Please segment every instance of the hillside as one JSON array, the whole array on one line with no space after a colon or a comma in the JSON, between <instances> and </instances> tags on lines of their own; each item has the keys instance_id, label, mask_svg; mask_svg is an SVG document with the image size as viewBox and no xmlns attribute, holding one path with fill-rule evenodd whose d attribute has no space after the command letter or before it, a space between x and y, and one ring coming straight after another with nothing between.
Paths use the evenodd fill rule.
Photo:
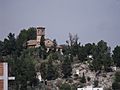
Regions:
<instances>
[{"instance_id":1,"label":"hillside","mask_svg":"<svg viewBox=\"0 0 120 90\"><path fill-rule=\"evenodd\" d=\"M15 76L15 81L10 83L9 87L12 88L9 90L31 90L35 89L46 90L76 90L76 88L81 87L91 86L96 87L101 87L105 89L103 90L119 90L120 88L120 74L119 70L120 64L120 46L116 46L113 51L113 53L111 53L111 49L110 48L105 41L102 40L95 44L96 43L88 43L84 45L83 45L79 42L78 41L78 36L76 35L69 34L69 37L65 44L61 45L58 45L56 39L52 40L48 39L45 38L44 30L40 29L42 28L30 28L26 30L21 30L20 34L15 39L15 34L11 33L9 33L8 37L3 40L5 41L0 41L0 58L1 62L8 62L9 66L9 75L11 76ZM28 46L28 41L35 41L35 43L29 44ZM39 29L40 31L35 31ZM36 37L36 33L38 34Z\"/></svg>"}]
</instances>

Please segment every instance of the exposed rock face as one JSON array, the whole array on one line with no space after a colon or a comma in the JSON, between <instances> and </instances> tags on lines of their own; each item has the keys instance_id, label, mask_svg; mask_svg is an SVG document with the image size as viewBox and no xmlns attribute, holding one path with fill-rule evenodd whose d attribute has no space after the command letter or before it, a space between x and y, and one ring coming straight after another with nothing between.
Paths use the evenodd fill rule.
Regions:
<instances>
[{"instance_id":1,"label":"exposed rock face","mask_svg":"<svg viewBox=\"0 0 120 90\"><path fill-rule=\"evenodd\" d=\"M87 63L75 63L73 64L72 65L72 76L68 78L62 78L62 76L61 76L55 80L53 80L47 81L47 85L46 85L42 88L46 87L47 89L48 90L61 90L59 89L62 84L67 83L71 86L74 86L75 88L80 87L94 86L93 87L95 86L95 81L99 82L98 83L97 87L106 88L112 88L112 86L114 75L116 71L108 72L103 71L103 70L95 72L96 71L91 71L89 68L89 64ZM81 78L83 77L83 72L86 80L85 83L81 82ZM60 69L59 72L61 72Z\"/></svg>"},{"instance_id":2,"label":"exposed rock face","mask_svg":"<svg viewBox=\"0 0 120 90\"><path fill-rule=\"evenodd\" d=\"M98 82L98 87L109 88L113 87L112 86L113 79L115 72L109 72L107 73L103 71L97 71L99 72L92 71L89 69L88 64L79 63L77 64L73 64L72 68L73 66L73 73L72 77L74 78L74 75L77 74L78 74L78 77L82 77L83 73L84 73L86 80L86 85L85 83L86 86L93 85L94 85L94 81L97 80ZM88 81L87 79L89 76L90 80ZM79 71L79 75L78 73Z\"/></svg>"}]
</instances>

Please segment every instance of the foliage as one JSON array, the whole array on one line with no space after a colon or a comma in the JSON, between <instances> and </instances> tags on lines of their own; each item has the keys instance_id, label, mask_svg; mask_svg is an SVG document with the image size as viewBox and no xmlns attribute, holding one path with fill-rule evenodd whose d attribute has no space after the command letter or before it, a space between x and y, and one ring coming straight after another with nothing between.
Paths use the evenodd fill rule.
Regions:
<instances>
[{"instance_id":1,"label":"foliage","mask_svg":"<svg viewBox=\"0 0 120 90\"><path fill-rule=\"evenodd\" d=\"M41 64L40 68L40 72L43 79L45 80L47 75L47 67L45 62Z\"/></svg>"},{"instance_id":2,"label":"foliage","mask_svg":"<svg viewBox=\"0 0 120 90\"><path fill-rule=\"evenodd\" d=\"M44 80L47 80L45 79L49 80L53 80L57 78L58 76L58 72L56 68L52 63L52 62L51 58L50 61L49 59L47 63L42 63L40 69L41 75Z\"/></svg>"},{"instance_id":3,"label":"foliage","mask_svg":"<svg viewBox=\"0 0 120 90\"><path fill-rule=\"evenodd\" d=\"M30 40L35 40L36 38L36 28L32 27L27 30L25 29L21 30L21 31L17 37L16 41L17 47L18 50L21 51L25 48L26 48L27 41ZM20 53L19 52L19 54L20 54Z\"/></svg>"},{"instance_id":4,"label":"foliage","mask_svg":"<svg viewBox=\"0 0 120 90\"><path fill-rule=\"evenodd\" d=\"M61 69L62 70L63 78L68 78L71 76L72 70L71 64L75 61L72 61L75 59L72 59L76 57L82 62L89 59L86 58L88 57L86 56L91 55L93 56L93 58L90 62L90 69L93 70L97 71L104 70L107 72L111 65L115 64L116 66L120 67L120 46L116 46L114 50L113 49L113 54L111 58L111 51L109 46L108 48L107 42L106 42L102 40L97 43L98 44L92 43L94 44L88 43L82 46L78 41L78 36L76 35L69 34L69 39L70 40L66 41L67 45L64 45L63 52L65 54L61 55L58 50L58 52L56 52L57 44L57 42L54 38L53 42L54 44L51 50L47 53L46 54L45 37L44 35L41 37L40 46L39 48L33 49L27 49L26 45L28 40L35 40L36 38L36 28L30 28L27 30L25 29L21 30L21 31L17 37L18 38L15 38L15 34L11 33L9 33L7 38L4 39L4 41L0 41L0 59L4 59L1 57L4 57L5 61L7 61L9 65L9 74L16 77L15 84L16 82L16 90L26 90L26 88L28 84L32 86L36 85L37 80L36 77L35 65L37 61L36 56L42 58L40 59L45 59L47 58L46 62L42 62L40 67L40 71L43 79L46 80L54 80L59 77L58 72L58 68L56 68L54 60L60 59L62 63L61 67L59 70ZM115 75L115 79L113 85L112 83L113 90L120 89L120 74L118 71ZM71 86L70 85L65 83L65 84L62 85L60 89L63 90L71 90ZM86 79L84 74L83 72L83 76L80 81L82 82L82 84L86 83ZM98 81L94 81L94 85L95 87L98 86ZM90 78L87 78L88 81L90 81ZM35 53L38 51L39 55ZM113 62L114 60L114 64Z\"/></svg>"},{"instance_id":5,"label":"foliage","mask_svg":"<svg viewBox=\"0 0 120 90\"><path fill-rule=\"evenodd\" d=\"M0 43L0 56L4 55L3 54L3 50L4 44L1 40Z\"/></svg>"},{"instance_id":6,"label":"foliage","mask_svg":"<svg viewBox=\"0 0 120 90\"><path fill-rule=\"evenodd\" d=\"M99 82L100 81L96 80L94 82L94 87L98 87Z\"/></svg>"},{"instance_id":7,"label":"foliage","mask_svg":"<svg viewBox=\"0 0 120 90\"><path fill-rule=\"evenodd\" d=\"M65 59L62 64L62 73L65 75L62 77L67 78L71 76L72 69L71 65L71 61L69 57L67 56L65 56Z\"/></svg>"},{"instance_id":8,"label":"foliage","mask_svg":"<svg viewBox=\"0 0 120 90\"><path fill-rule=\"evenodd\" d=\"M115 75L115 82L120 82L120 72L116 72Z\"/></svg>"},{"instance_id":9,"label":"foliage","mask_svg":"<svg viewBox=\"0 0 120 90\"><path fill-rule=\"evenodd\" d=\"M116 65L116 66L120 67L120 46L116 46L113 51L113 58L114 62Z\"/></svg>"},{"instance_id":10,"label":"foliage","mask_svg":"<svg viewBox=\"0 0 120 90\"><path fill-rule=\"evenodd\" d=\"M57 60L58 58L58 53L56 52L52 52L48 55L48 59Z\"/></svg>"},{"instance_id":11,"label":"foliage","mask_svg":"<svg viewBox=\"0 0 120 90\"><path fill-rule=\"evenodd\" d=\"M57 48L57 42L55 38L53 41L53 48L54 50L53 51L55 52Z\"/></svg>"},{"instance_id":12,"label":"foliage","mask_svg":"<svg viewBox=\"0 0 120 90\"><path fill-rule=\"evenodd\" d=\"M36 38L36 28L32 27L31 27L27 30L28 40L35 40Z\"/></svg>"},{"instance_id":13,"label":"foliage","mask_svg":"<svg viewBox=\"0 0 120 90\"><path fill-rule=\"evenodd\" d=\"M84 73L83 74L83 75L80 81L82 83L86 83L86 79Z\"/></svg>"},{"instance_id":14,"label":"foliage","mask_svg":"<svg viewBox=\"0 0 120 90\"><path fill-rule=\"evenodd\" d=\"M25 29L21 30L21 31L18 36L17 39L18 41L22 42L22 44L28 40L35 40L36 38L36 28L32 27L27 30Z\"/></svg>"},{"instance_id":15,"label":"foliage","mask_svg":"<svg viewBox=\"0 0 120 90\"><path fill-rule=\"evenodd\" d=\"M46 57L47 54L46 51L45 40L44 35L42 35L41 38L39 50L39 57L43 59L46 59L47 55Z\"/></svg>"},{"instance_id":16,"label":"foliage","mask_svg":"<svg viewBox=\"0 0 120 90\"><path fill-rule=\"evenodd\" d=\"M80 61L88 60L86 59L88 55L93 55L93 45L91 43L87 43L87 44L84 45L86 46L81 46L79 49L79 53L78 57Z\"/></svg>"},{"instance_id":17,"label":"foliage","mask_svg":"<svg viewBox=\"0 0 120 90\"><path fill-rule=\"evenodd\" d=\"M120 88L120 72L116 72L115 74L115 78L113 84L112 85L112 89L115 90L119 90Z\"/></svg>"},{"instance_id":18,"label":"foliage","mask_svg":"<svg viewBox=\"0 0 120 90\"><path fill-rule=\"evenodd\" d=\"M9 33L8 37L9 38L5 39L4 40L3 46L4 44L3 49L3 54L4 56L9 55L15 54L16 49L16 45L15 34Z\"/></svg>"},{"instance_id":19,"label":"foliage","mask_svg":"<svg viewBox=\"0 0 120 90\"><path fill-rule=\"evenodd\" d=\"M89 55L93 54L92 49L93 51L93 45L95 44L88 43L86 45L85 43L84 49L85 47L86 56Z\"/></svg>"},{"instance_id":20,"label":"foliage","mask_svg":"<svg viewBox=\"0 0 120 90\"><path fill-rule=\"evenodd\" d=\"M53 65L51 60L49 60L47 66L47 74L46 79L49 80L54 80L58 77L58 73L54 65Z\"/></svg>"},{"instance_id":21,"label":"foliage","mask_svg":"<svg viewBox=\"0 0 120 90\"><path fill-rule=\"evenodd\" d=\"M14 74L14 75L16 79L15 78L16 85L16 89L18 90L19 87L21 89L19 90L26 90L27 86L28 83L26 82L31 82L31 87L33 83L34 85L34 82L32 82L36 75L35 69L34 65L35 66L34 58L32 56L28 55L28 50L26 50L23 52L22 53L20 57L18 57L14 55L15 56L7 59L7 60L9 64L10 68L11 66L12 74ZM20 85L21 87L18 86Z\"/></svg>"},{"instance_id":22,"label":"foliage","mask_svg":"<svg viewBox=\"0 0 120 90\"><path fill-rule=\"evenodd\" d=\"M92 79L89 77L87 77L87 81L90 81Z\"/></svg>"},{"instance_id":23,"label":"foliage","mask_svg":"<svg viewBox=\"0 0 120 90\"><path fill-rule=\"evenodd\" d=\"M114 82L112 85L112 89L115 90L119 90L120 88L120 83Z\"/></svg>"},{"instance_id":24,"label":"foliage","mask_svg":"<svg viewBox=\"0 0 120 90\"><path fill-rule=\"evenodd\" d=\"M78 56L79 51L80 43L78 43L78 38L77 34L75 35L71 35L73 34L69 33L69 39L70 40L66 41L67 45L64 50L65 50L65 53L63 54L67 55L71 55L71 57Z\"/></svg>"},{"instance_id":25,"label":"foliage","mask_svg":"<svg viewBox=\"0 0 120 90\"><path fill-rule=\"evenodd\" d=\"M77 50L79 50L78 55L78 57L81 62L85 61L87 55L86 54L84 46L82 46Z\"/></svg>"},{"instance_id":26,"label":"foliage","mask_svg":"<svg viewBox=\"0 0 120 90\"><path fill-rule=\"evenodd\" d=\"M71 86L67 83L65 83L61 85L60 90L72 90Z\"/></svg>"},{"instance_id":27,"label":"foliage","mask_svg":"<svg viewBox=\"0 0 120 90\"><path fill-rule=\"evenodd\" d=\"M93 56L93 60L91 68L96 71L103 69L104 69L106 72L111 65L112 65L112 61L111 56L110 49L107 45L107 43L102 40L98 42L96 46L94 46Z\"/></svg>"},{"instance_id":28,"label":"foliage","mask_svg":"<svg viewBox=\"0 0 120 90\"><path fill-rule=\"evenodd\" d=\"M80 43L78 43L78 39L79 39L77 34L73 36L71 35L73 34L69 34L70 44L71 48L70 46L71 50L71 55L76 56L78 55Z\"/></svg>"}]
</instances>

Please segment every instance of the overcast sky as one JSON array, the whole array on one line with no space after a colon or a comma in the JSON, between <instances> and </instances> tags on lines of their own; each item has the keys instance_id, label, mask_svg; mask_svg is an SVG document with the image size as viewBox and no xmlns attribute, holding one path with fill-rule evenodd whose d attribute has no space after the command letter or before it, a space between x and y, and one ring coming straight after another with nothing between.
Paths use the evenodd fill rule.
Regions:
<instances>
[{"instance_id":1,"label":"overcast sky","mask_svg":"<svg viewBox=\"0 0 120 90\"><path fill-rule=\"evenodd\" d=\"M65 42L68 38L69 31L70 32L74 34L78 34L79 38L79 41L83 44L90 42L90 43L97 42L101 40L107 41L109 46L114 47L117 45L120 45L120 0L0 0L0 40L2 40L7 36L9 32L15 33L17 36L20 31L20 30L24 28L26 29L30 27L43 26L45 26L46 30L46 37L53 39L55 38L60 44L65 43Z\"/></svg>"}]
</instances>

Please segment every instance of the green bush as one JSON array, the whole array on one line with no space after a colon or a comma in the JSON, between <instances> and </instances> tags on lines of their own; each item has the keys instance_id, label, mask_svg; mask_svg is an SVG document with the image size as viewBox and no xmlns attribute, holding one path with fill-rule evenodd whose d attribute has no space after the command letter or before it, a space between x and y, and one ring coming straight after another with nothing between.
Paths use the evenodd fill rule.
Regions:
<instances>
[{"instance_id":1,"label":"green bush","mask_svg":"<svg viewBox=\"0 0 120 90\"><path fill-rule=\"evenodd\" d=\"M60 90L72 90L70 85L67 83L65 83L61 85Z\"/></svg>"},{"instance_id":2,"label":"green bush","mask_svg":"<svg viewBox=\"0 0 120 90\"><path fill-rule=\"evenodd\" d=\"M83 74L83 75L80 81L82 83L86 83L86 79L84 73Z\"/></svg>"},{"instance_id":3,"label":"green bush","mask_svg":"<svg viewBox=\"0 0 120 90\"><path fill-rule=\"evenodd\" d=\"M94 87L98 87L99 82L100 81L96 80L94 82Z\"/></svg>"}]
</instances>

